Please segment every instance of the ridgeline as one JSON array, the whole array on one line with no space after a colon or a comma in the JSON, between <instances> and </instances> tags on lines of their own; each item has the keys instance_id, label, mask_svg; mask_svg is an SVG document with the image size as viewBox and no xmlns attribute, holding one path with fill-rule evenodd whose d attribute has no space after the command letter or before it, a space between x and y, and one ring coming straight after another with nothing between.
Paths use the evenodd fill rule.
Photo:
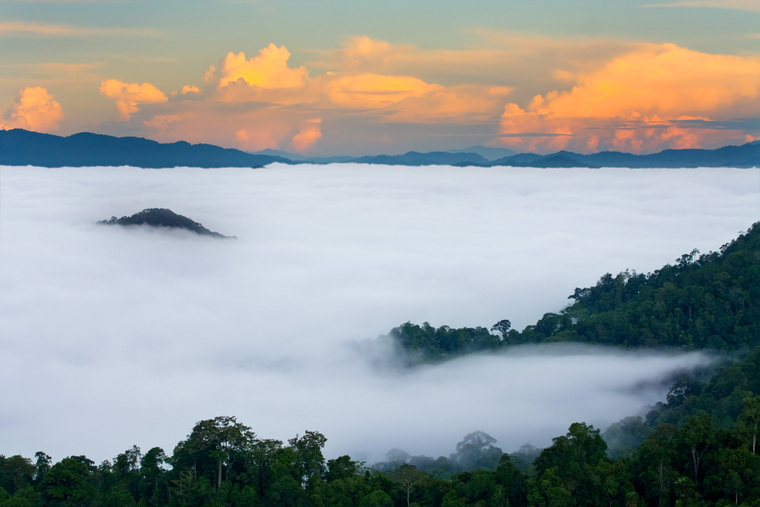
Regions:
<instances>
[{"instance_id":1,"label":"ridgeline","mask_svg":"<svg viewBox=\"0 0 760 507\"><path fill-rule=\"evenodd\" d=\"M427 323L419 325L408 322L391 330L387 336L398 344L408 365L449 359L468 353L493 351L512 345L566 342L627 347L663 347L684 350L745 351L760 345L760 222L751 226L749 230L717 251L701 255L695 250L678 258L673 266L669 264L651 273L641 274L627 270L616 275L604 274L595 286L588 288L576 288L569 298L574 302L558 313L548 312L537 322L520 331L512 329L509 319L503 319L491 327L455 328L444 326L436 328Z\"/></svg>"},{"instance_id":2,"label":"ridgeline","mask_svg":"<svg viewBox=\"0 0 760 507\"><path fill-rule=\"evenodd\" d=\"M666 168L727 167L745 168L760 167L760 142L752 142L737 146L727 146L713 150L696 149L665 150L658 153L643 155L618 152L601 152L593 154L582 154L565 151L543 155L532 153L513 154L512 150L475 146L461 150L437 151L424 153L413 151L398 155L311 157L273 150L251 153L205 144L190 144L183 141L165 144L137 137L117 137L88 133L80 133L65 137L27 131L22 129L0 130L0 165L56 167L109 166L130 166L147 168L196 167L209 168L232 167L261 167L273 163L308 163L312 164L349 163L415 166L440 165L463 166L498 166L552 168L587 167Z\"/></svg>"}]
</instances>

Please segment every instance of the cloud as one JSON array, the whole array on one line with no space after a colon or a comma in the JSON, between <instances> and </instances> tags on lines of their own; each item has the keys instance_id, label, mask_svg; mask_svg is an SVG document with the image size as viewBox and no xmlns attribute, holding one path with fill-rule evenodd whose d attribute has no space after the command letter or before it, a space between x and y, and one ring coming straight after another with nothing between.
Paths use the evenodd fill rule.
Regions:
<instances>
[{"instance_id":1,"label":"cloud","mask_svg":"<svg viewBox=\"0 0 760 507\"><path fill-rule=\"evenodd\" d=\"M413 123L433 122L482 123L495 121L502 106L506 101L506 97L513 93L513 88L498 86L468 85L453 86L436 88L423 95L409 98L400 103L398 109L386 118L390 121Z\"/></svg>"},{"instance_id":2,"label":"cloud","mask_svg":"<svg viewBox=\"0 0 760 507\"><path fill-rule=\"evenodd\" d=\"M643 7L675 7L698 8L710 8L736 10L754 12L760 12L760 4L755 0L683 0L681 1L646 4Z\"/></svg>"},{"instance_id":3,"label":"cloud","mask_svg":"<svg viewBox=\"0 0 760 507\"><path fill-rule=\"evenodd\" d=\"M144 120L143 124L148 127L162 133L166 133L172 123L183 121L183 116L174 114L160 114L152 117L148 120Z\"/></svg>"},{"instance_id":4,"label":"cloud","mask_svg":"<svg viewBox=\"0 0 760 507\"><path fill-rule=\"evenodd\" d=\"M257 56L247 59L243 52L236 54L230 52L223 61L220 69L219 88L224 87L231 83L242 80L248 85L266 89L298 88L303 87L308 76L305 67L290 69L287 64L291 53L284 47L278 47L274 44L270 44L267 48L262 49Z\"/></svg>"},{"instance_id":5,"label":"cloud","mask_svg":"<svg viewBox=\"0 0 760 507\"><path fill-rule=\"evenodd\" d=\"M235 131L235 138L240 148L251 151L259 151L269 149L280 149L287 141L290 131L289 125L284 125L280 124L274 128L270 125L246 126ZM254 124L257 122L245 122Z\"/></svg>"},{"instance_id":6,"label":"cloud","mask_svg":"<svg viewBox=\"0 0 760 507\"><path fill-rule=\"evenodd\" d=\"M421 97L430 93L443 89L441 85L429 84L417 78L409 76L395 76L366 73L362 74L339 76L329 79L329 83L326 88L330 100L337 105L349 108L361 109L366 108L384 108L401 102L408 98Z\"/></svg>"},{"instance_id":7,"label":"cloud","mask_svg":"<svg viewBox=\"0 0 760 507\"><path fill-rule=\"evenodd\" d=\"M708 128L711 120L760 114L756 99L760 96L760 58L707 54L668 44L654 45L650 44L615 58L596 71L579 77L577 83L569 92L556 91L534 97L525 110L513 103L506 105L501 122L501 129L506 145L549 150L568 147L578 149L612 148L635 152L655 150L664 147L699 147L707 143L717 144L744 134L730 131ZM707 128L682 128L680 122L701 119Z\"/></svg>"},{"instance_id":8,"label":"cloud","mask_svg":"<svg viewBox=\"0 0 760 507\"><path fill-rule=\"evenodd\" d=\"M333 72L350 74L373 73L396 75L411 75L429 82L437 82L448 85L459 84L502 86L506 85L515 88L517 93L521 93L520 88L542 91L548 86L566 81L566 75L590 71L616 55L635 45L631 42L607 37L552 37L523 32L468 29L463 32L470 38L469 46L463 49L421 49L412 45L398 45L364 36L346 38L338 49L314 51L318 58L308 63L309 67ZM558 69L565 75L559 81L555 75Z\"/></svg>"},{"instance_id":9,"label":"cloud","mask_svg":"<svg viewBox=\"0 0 760 507\"><path fill-rule=\"evenodd\" d=\"M426 121L430 118L446 119L454 116L454 111L465 112L467 103L474 108L474 113L481 113L485 106L491 109L491 113L501 109L502 104L494 104L493 97L502 96L512 91L512 87L471 85L447 86L428 82L411 74L396 74L382 71L392 67L397 59L417 51L413 46L397 46L381 40L362 36L346 39L340 51L324 52L341 69L313 78L303 66L292 70L286 65L291 53L287 49L273 44L262 50L257 57L247 60L244 53L229 53L220 66L218 86L222 100L238 102L259 101L277 104L310 104L316 107L335 107L359 110L373 109L401 113L393 116L395 121ZM204 77L205 82L212 81L217 71L212 65ZM425 97L425 112L413 101ZM317 66L330 65L326 62L316 62Z\"/></svg>"},{"instance_id":10,"label":"cloud","mask_svg":"<svg viewBox=\"0 0 760 507\"><path fill-rule=\"evenodd\" d=\"M287 48L271 44L252 58L247 58L245 53L228 53L218 66L211 65L203 75L204 88L186 87L179 93L172 94L167 104L152 104L141 118L141 125L147 127L162 140L180 140L214 142L247 150L276 149L310 150L322 137L341 136L340 132L325 131L323 124L314 123L313 118L330 119L353 117L364 123L416 123L483 124L497 121L512 87L485 85L469 85L447 86L428 82L412 75L387 74L357 71L363 64L356 63L353 68L311 76L306 66L292 68L287 65L291 55ZM396 53L400 50L384 42L359 37L348 46L349 60L374 61L381 52ZM112 98L119 98L121 117L125 119L139 108L139 101L125 93L123 83L114 80ZM191 92L196 100L190 101L180 99ZM331 128L338 124L330 120Z\"/></svg>"},{"instance_id":11,"label":"cloud","mask_svg":"<svg viewBox=\"0 0 760 507\"><path fill-rule=\"evenodd\" d=\"M25 74L36 79L43 80L47 83L65 83L69 84L74 83L80 85L85 82L100 81L103 79L98 70L105 65L101 62L77 63L43 62L33 62L35 63L23 62L25 63L7 64L0 66L6 72L19 70Z\"/></svg>"},{"instance_id":12,"label":"cloud","mask_svg":"<svg viewBox=\"0 0 760 507\"><path fill-rule=\"evenodd\" d=\"M394 45L386 41L371 38L367 36L354 36L343 41L341 50L325 52L332 61L329 65L339 65L341 69L353 72L379 72L388 71L399 60L418 51L416 47L409 45Z\"/></svg>"},{"instance_id":13,"label":"cloud","mask_svg":"<svg viewBox=\"0 0 760 507\"><path fill-rule=\"evenodd\" d=\"M152 84L148 83L139 84L135 83L127 83L114 79L107 79L102 82L99 89L102 94L111 99L115 100L121 121L128 121L132 115L140 110L140 105L145 104L152 104L165 102L169 99Z\"/></svg>"},{"instance_id":14,"label":"cloud","mask_svg":"<svg viewBox=\"0 0 760 507\"><path fill-rule=\"evenodd\" d=\"M320 126L323 121L319 118L309 120L293 138L291 142L291 146L296 152L301 153L305 152L312 148L317 141L322 137L322 134Z\"/></svg>"},{"instance_id":15,"label":"cloud","mask_svg":"<svg viewBox=\"0 0 760 507\"><path fill-rule=\"evenodd\" d=\"M649 272L694 249L715 250L757 220L758 170L702 169L657 171L419 167L274 165L261 170L183 168L153 171L130 168L3 168L0 266L0 385L14 385L3 393L4 416L0 419L0 447L6 455L47 452L57 459L81 453L98 463L135 444L145 450L158 445L170 452L197 421L223 414L235 415L263 438L287 439L307 429L321 431L328 437L327 455L375 459L394 446L415 454L448 455L465 434L478 429L493 435L507 452L528 441L542 447L579 419L598 426L638 411L642 405L665 399L668 374L706 361L703 356L661 353L617 354L598 349L515 349L502 356L474 357L401 375L373 368L372 359L387 359L385 349L362 347L405 321L457 326L488 326L506 317L519 329L564 306L574 288L594 284L602 274L629 268ZM101 228L93 221L164 206L241 240L226 242L149 230Z\"/></svg>"},{"instance_id":16,"label":"cloud","mask_svg":"<svg viewBox=\"0 0 760 507\"><path fill-rule=\"evenodd\" d=\"M202 93L196 100L184 100L179 96L166 103L151 105L151 112L145 111L146 117L139 126L148 128L147 135L152 138L167 142L182 140L195 143L209 143L251 151L257 151L265 149L288 149L295 135L315 118L313 112L296 108L283 108L259 102L239 102L231 104L214 100L214 96Z\"/></svg>"},{"instance_id":17,"label":"cloud","mask_svg":"<svg viewBox=\"0 0 760 507\"><path fill-rule=\"evenodd\" d=\"M334 146L360 128L382 150L394 135L387 125L427 125L412 136L442 145L441 136L451 139L459 131L459 144L473 132L484 145L499 135L502 143L521 150L548 151L568 148L583 151L603 149L643 152L666 148L715 147L759 135L754 129L729 127L729 119L760 116L758 104L758 58L707 54L668 44L644 44L600 38L555 39L524 34L476 31L479 46L457 51L429 51L363 36L348 38L338 50L317 52L322 60L291 68L288 48L271 44L253 57L231 52L203 73L203 87L186 87L171 96L168 103L130 98L116 80L114 94L123 121L137 110L144 110L134 128L150 128L165 140L187 139L211 142L247 149L294 147L293 139L310 118L321 118L319 149ZM482 81L459 84L463 73ZM526 89L546 90L538 95L526 96Z\"/></svg>"},{"instance_id":18,"label":"cloud","mask_svg":"<svg viewBox=\"0 0 760 507\"><path fill-rule=\"evenodd\" d=\"M144 28L124 28L116 27L104 28L82 27L58 24L44 24L15 21L9 21L5 22L0 22L0 36L4 36L18 34L26 34L44 36L83 37L96 35L141 37L151 37L160 35L160 31L154 29Z\"/></svg>"},{"instance_id":19,"label":"cloud","mask_svg":"<svg viewBox=\"0 0 760 507\"><path fill-rule=\"evenodd\" d=\"M14 104L5 112L4 119L0 119L0 129L22 128L35 131L46 132L56 131L64 117L63 108L44 87L32 86L21 90Z\"/></svg>"}]
</instances>

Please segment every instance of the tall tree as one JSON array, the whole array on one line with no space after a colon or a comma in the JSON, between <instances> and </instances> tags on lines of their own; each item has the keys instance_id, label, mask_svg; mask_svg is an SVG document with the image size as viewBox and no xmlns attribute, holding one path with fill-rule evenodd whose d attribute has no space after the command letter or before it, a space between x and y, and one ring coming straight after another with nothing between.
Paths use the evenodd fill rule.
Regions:
<instances>
[{"instance_id":1,"label":"tall tree","mask_svg":"<svg viewBox=\"0 0 760 507\"><path fill-rule=\"evenodd\" d=\"M687 446L690 455L693 468L694 480L695 484L699 485L699 469L704 455L713 442L715 430L711 416L706 413L701 413L687 419L679 431L680 440Z\"/></svg>"},{"instance_id":2,"label":"tall tree","mask_svg":"<svg viewBox=\"0 0 760 507\"><path fill-rule=\"evenodd\" d=\"M185 441L180 443L175 450L175 455L184 453L193 458L195 465L200 458L208 457L216 463L216 485L217 489L221 486L225 466L229 466L236 457L242 459L242 453L250 450L256 439L255 433L249 427L238 422L234 416L220 416L213 419L203 420L197 423Z\"/></svg>"},{"instance_id":3,"label":"tall tree","mask_svg":"<svg viewBox=\"0 0 760 507\"><path fill-rule=\"evenodd\" d=\"M302 485L306 485L313 479L322 478L325 472L325 461L322 451L327 439L323 434L315 431L306 431L304 435L300 437L298 435L288 441L291 447L295 452L296 461L295 466Z\"/></svg>"}]
</instances>

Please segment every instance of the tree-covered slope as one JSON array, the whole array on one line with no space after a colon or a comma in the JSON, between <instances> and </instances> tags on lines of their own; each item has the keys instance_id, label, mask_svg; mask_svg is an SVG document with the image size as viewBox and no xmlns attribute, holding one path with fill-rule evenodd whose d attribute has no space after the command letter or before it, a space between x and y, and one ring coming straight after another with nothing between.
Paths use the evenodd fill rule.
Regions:
<instances>
[{"instance_id":1,"label":"tree-covered slope","mask_svg":"<svg viewBox=\"0 0 760 507\"><path fill-rule=\"evenodd\" d=\"M701 255L695 250L680 257L675 263L645 275L627 271L614 276L605 274L594 287L576 290L570 297L575 302L558 314L547 314L533 326L525 329L520 336L520 342L573 341L634 347L643 346L661 346L696 349L735 350L760 345L760 224L755 224L745 233L715 252Z\"/></svg>"},{"instance_id":2,"label":"tree-covered slope","mask_svg":"<svg viewBox=\"0 0 760 507\"><path fill-rule=\"evenodd\" d=\"M199 223L194 221L187 217L174 213L171 209L157 208L149 208L129 216L125 216L120 218L112 217L108 220L99 221L98 224L107 225L132 226L137 226L144 225L152 227L162 227L185 230L200 235L224 239L231 238L210 230Z\"/></svg>"},{"instance_id":3,"label":"tree-covered slope","mask_svg":"<svg viewBox=\"0 0 760 507\"><path fill-rule=\"evenodd\" d=\"M594 287L576 288L570 297L572 304L557 313L547 313L537 322L520 331L511 328L509 319L501 320L489 329L482 327L453 329L446 326L436 328L426 323L419 325L408 322L391 330L388 336L399 345L409 363L441 360L472 352L496 350L510 345L556 342L572 342L630 347L665 347L685 349L739 350L760 346L760 223L756 223L745 233L715 252L700 255L696 250L682 256L674 262L645 275L626 270L615 276L605 273Z\"/></svg>"}]
</instances>

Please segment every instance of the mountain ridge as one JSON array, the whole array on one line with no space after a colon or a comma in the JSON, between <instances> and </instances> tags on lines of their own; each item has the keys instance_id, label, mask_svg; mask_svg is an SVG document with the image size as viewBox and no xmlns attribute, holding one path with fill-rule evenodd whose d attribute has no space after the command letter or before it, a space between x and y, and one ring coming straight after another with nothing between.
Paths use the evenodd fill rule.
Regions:
<instances>
[{"instance_id":1,"label":"mountain ridge","mask_svg":"<svg viewBox=\"0 0 760 507\"><path fill-rule=\"evenodd\" d=\"M583 154L563 150L552 154L519 153L492 160L483 155L492 155L498 151L485 151L485 147L471 147L472 151L458 151L454 150L425 152L412 151L396 155L311 157L274 150L254 153L207 144L191 144L185 141L163 143L139 137L120 137L84 132L65 137L28 131L22 129L0 130L0 165L31 165L44 167L121 166L132 166L145 168L194 167L210 168L233 167L259 168L272 163L307 164L350 163L416 166L437 165L490 167L495 166L550 168L586 167L671 168L724 167L748 168L760 166L760 143L752 142L736 146L732 145L714 149L668 149L657 153L642 155L611 151Z\"/></svg>"},{"instance_id":2,"label":"mountain ridge","mask_svg":"<svg viewBox=\"0 0 760 507\"><path fill-rule=\"evenodd\" d=\"M28 131L22 129L0 130L0 165L31 165L47 167L118 166L133 166L145 168L166 168L183 166L209 168L228 167L241 167L258 168L274 162L293 163L288 159L271 156L250 154L239 150L225 148L208 144L193 144L183 141L172 143L162 143L138 137L117 137L86 132L82 132L65 137Z\"/></svg>"}]
</instances>

